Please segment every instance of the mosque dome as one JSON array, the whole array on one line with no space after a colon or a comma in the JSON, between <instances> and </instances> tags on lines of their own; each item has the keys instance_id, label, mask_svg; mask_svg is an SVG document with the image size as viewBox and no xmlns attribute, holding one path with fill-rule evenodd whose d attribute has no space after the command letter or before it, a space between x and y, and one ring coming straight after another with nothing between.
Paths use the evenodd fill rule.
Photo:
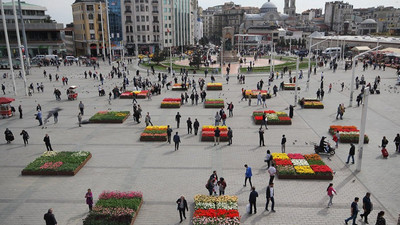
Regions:
<instances>
[{"instance_id":1,"label":"mosque dome","mask_svg":"<svg viewBox=\"0 0 400 225\"><path fill-rule=\"evenodd\" d=\"M275 4L269 1L265 3L264 3L260 9L260 12L263 13L270 12L272 11L277 12L277 8Z\"/></svg>"}]
</instances>

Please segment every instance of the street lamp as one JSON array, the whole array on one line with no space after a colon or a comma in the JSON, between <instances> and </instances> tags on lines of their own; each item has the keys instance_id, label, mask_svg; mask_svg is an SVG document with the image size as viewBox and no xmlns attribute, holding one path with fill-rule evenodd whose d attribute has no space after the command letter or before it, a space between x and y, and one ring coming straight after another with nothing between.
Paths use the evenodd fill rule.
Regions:
<instances>
[{"instance_id":1,"label":"street lamp","mask_svg":"<svg viewBox=\"0 0 400 225\"><path fill-rule=\"evenodd\" d=\"M298 105L297 104L298 95L297 84L298 80L299 68L299 57L297 54L296 61L296 67L295 82L295 91L294 106Z\"/></svg>"},{"instance_id":2,"label":"street lamp","mask_svg":"<svg viewBox=\"0 0 400 225\"><path fill-rule=\"evenodd\" d=\"M25 66L21 47L21 43L19 31L18 20L16 10L15 0L12 0L13 10L16 31L18 48L19 52L20 60L21 65L22 75L24 82L25 95L28 96L28 92L27 87L25 73Z\"/></svg>"},{"instance_id":3,"label":"street lamp","mask_svg":"<svg viewBox=\"0 0 400 225\"><path fill-rule=\"evenodd\" d=\"M327 39L324 40L316 43L312 45L311 42L312 44L312 37L310 37L310 42L309 51L308 55L309 53L308 62L308 73L307 88L305 89L309 90L310 75L311 73L311 50L313 46L317 45L317 46L322 43L327 41Z\"/></svg>"},{"instance_id":4,"label":"street lamp","mask_svg":"<svg viewBox=\"0 0 400 225\"><path fill-rule=\"evenodd\" d=\"M26 35L24 21L22 11L21 5L21 1L19 0L18 0L19 10L19 16L21 21L21 25L23 38L24 44L25 56L27 64L26 69L26 74L29 75L30 73L30 60L28 48Z\"/></svg>"},{"instance_id":5,"label":"street lamp","mask_svg":"<svg viewBox=\"0 0 400 225\"><path fill-rule=\"evenodd\" d=\"M367 115L368 103L368 97L370 93L370 87L368 87L364 89L364 94L363 92L364 100L362 106L362 112L360 129L359 138L359 152L358 156L357 165L356 171L361 171L362 159L363 150L364 144L364 140L366 124Z\"/></svg>"}]
</instances>

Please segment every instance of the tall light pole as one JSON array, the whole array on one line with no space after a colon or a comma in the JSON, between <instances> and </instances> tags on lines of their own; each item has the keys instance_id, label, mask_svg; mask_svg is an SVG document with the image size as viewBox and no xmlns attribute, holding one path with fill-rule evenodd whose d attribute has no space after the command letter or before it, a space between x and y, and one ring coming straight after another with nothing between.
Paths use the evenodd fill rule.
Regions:
<instances>
[{"instance_id":1,"label":"tall light pole","mask_svg":"<svg viewBox=\"0 0 400 225\"><path fill-rule=\"evenodd\" d=\"M25 57L27 63L26 70L26 74L29 75L30 73L30 60L28 48L26 35L24 21L22 11L21 2L22 1L18 0L19 10L19 16L21 21L21 25L23 38L24 43Z\"/></svg>"},{"instance_id":2,"label":"tall light pole","mask_svg":"<svg viewBox=\"0 0 400 225\"><path fill-rule=\"evenodd\" d=\"M297 54L296 61L296 67L295 82L295 91L294 106L298 105L297 104L298 94L297 85L298 81L299 67L299 57Z\"/></svg>"},{"instance_id":3,"label":"tall light pole","mask_svg":"<svg viewBox=\"0 0 400 225\"><path fill-rule=\"evenodd\" d=\"M312 42L312 37L310 37L310 43L309 51L308 55L309 53L308 62L308 73L307 88L305 89L309 90L310 77L311 71L311 50L313 46L317 45L317 46L322 43L328 40L323 40L314 44L311 44Z\"/></svg>"},{"instance_id":4,"label":"tall light pole","mask_svg":"<svg viewBox=\"0 0 400 225\"><path fill-rule=\"evenodd\" d=\"M368 105L368 98L370 91L370 87L368 87L364 89L364 93L363 94L364 98L362 106L362 112L360 129L359 136L359 144L358 142L359 148L359 152L358 156L357 165L356 171L361 171L362 159L364 143L365 130L366 126L367 113Z\"/></svg>"},{"instance_id":5,"label":"tall light pole","mask_svg":"<svg viewBox=\"0 0 400 225\"><path fill-rule=\"evenodd\" d=\"M16 34L17 38L17 42L19 53L21 65L22 75L24 82L24 87L25 95L28 96L28 92L27 87L25 73L25 67L24 60L21 47L21 43L19 31L18 20L16 10L15 0L12 0L13 10L14 18L15 22Z\"/></svg>"},{"instance_id":6,"label":"tall light pole","mask_svg":"<svg viewBox=\"0 0 400 225\"><path fill-rule=\"evenodd\" d=\"M105 56L105 40L104 35L105 31L104 33L105 30L103 24L104 24L103 21L103 15L102 2L100 2L100 12L101 22L101 26L102 42L102 54L104 58Z\"/></svg>"},{"instance_id":7,"label":"tall light pole","mask_svg":"<svg viewBox=\"0 0 400 225\"><path fill-rule=\"evenodd\" d=\"M353 98L354 90L354 85L355 69L355 65L356 61L359 57L369 53L380 48L382 46L378 46L372 49L362 53L358 55L353 58L352 69L352 74L350 90L350 98L349 107L352 107Z\"/></svg>"},{"instance_id":8,"label":"tall light pole","mask_svg":"<svg viewBox=\"0 0 400 225\"><path fill-rule=\"evenodd\" d=\"M109 52L110 62L112 62L112 52L110 31L109 19L109 15L108 0L106 0L106 11L107 27L108 42L108 46ZM103 27L103 24L102 25Z\"/></svg>"},{"instance_id":9,"label":"tall light pole","mask_svg":"<svg viewBox=\"0 0 400 225\"><path fill-rule=\"evenodd\" d=\"M15 79L13 66L11 53L9 41L8 37L8 33L7 29L5 16L4 9L3 5L2 0L0 0L1 14L2 16L3 28L5 35L6 44L8 57L9 63L12 79L13 84L13 88L15 96L17 96L17 93Z\"/></svg>"},{"instance_id":10,"label":"tall light pole","mask_svg":"<svg viewBox=\"0 0 400 225\"><path fill-rule=\"evenodd\" d=\"M224 39L223 36L221 40L220 55L220 63L221 73L221 77L223 77L223 51Z\"/></svg>"},{"instance_id":11,"label":"tall light pole","mask_svg":"<svg viewBox=\"0 0 400 225\"><path fill-rule=\"evenodd\" d=\"M171 43L170 50L170 74L172 75L173 74L172 71L173 70L172 67L172 47L173 43ZM169 31L169 32L171 36L171 38L173 38L172 31Z\"/></svg>"}]
</instances>

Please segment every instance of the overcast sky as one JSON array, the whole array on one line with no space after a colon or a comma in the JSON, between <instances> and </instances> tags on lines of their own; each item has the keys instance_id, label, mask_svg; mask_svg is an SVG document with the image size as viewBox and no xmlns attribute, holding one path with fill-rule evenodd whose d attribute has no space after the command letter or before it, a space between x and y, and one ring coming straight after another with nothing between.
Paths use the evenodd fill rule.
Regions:
<instances>
[{"instance_id":1,"label":"overcast sky","mask_svg":"<svg viewBox=\"0 0 400 225\"><path fill-rule=\"evenodd\" d=\"M46 6L48 10L47 13L54 19L58 22L66 24L72 22L72 12L71 5L75 0L25 0L25 2L39 5ZM350 0L348 1L344 1L353 4L355 8L364 8L381 5L388 6L393 6L400 9L400 0ZM323 8L325 4L325 1L317 0L296 0L297 11L298 13L310 8ZM235 0L234 2L243 6L254 6L261 7L262 4L269 0ZM198 0L200 5L204 9L211 6L222 4L225 2L230 2L227 0ZM284 0L272 0L270 1L277 5L279 13L283 11Z\"/></svg>"}]
</instances>

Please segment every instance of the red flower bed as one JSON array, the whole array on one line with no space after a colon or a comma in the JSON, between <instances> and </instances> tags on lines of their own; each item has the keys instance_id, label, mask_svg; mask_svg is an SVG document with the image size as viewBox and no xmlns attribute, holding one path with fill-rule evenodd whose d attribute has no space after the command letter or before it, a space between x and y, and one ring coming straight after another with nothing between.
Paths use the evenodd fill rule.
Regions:
<instances>
[{"instance_id":1,"label":"red flower bed","mask_svg":"<svg viewBox=\"0 0 400 225\"><path fill-rule=\"evenodd\" d=\"M304 159L303 155L296 153L289 153L287 154L290 159Z\"/></svg>"},{"instance_id":2,"label":"red flower bed","mask_svg":"<svg viewBox=\"0 0 400 225\"><path fill-rule=\"evenodd\" d=\"M205 137L214 137L215 133L214 135L214 131L202 131L202 136ZM220 134L221 139L223 137L227 137L227 131L221 131Z\"/></svg>"},{"instance_id":3,"label":"red flower bed","mask_svg":"<svg viewBox=\"0 0 400 225\"><path fill-rule=\"evenodd\" d=\"M161 101L166 102L179 102L182 100L179 98L165 98Z\"/></svg>"},{"instance_id":4,"label":"red flower bed","mask_svg":"<svg viewBox=\"0 0 400 225\"><path fill-rule=\"evenodd\" d=\"M291 121L291 118L289 117L278 117L280 121Z\"/></svg>"},{"instance_id":5,"label":"red flower bed","mask_svg":"<svg viewBox=\"0 0 400 225\"><path fill-rule=\"evenodd\" d=\"M274 159L274 160L277 166L278 165L293 165L291 161L292 160L284 159Z\"/></svg>"},{"instance_id":6,"label":"red flower bed","mask_svg":"<svg viewBox=\"0 0 400 225\"><path fill-rule=\"evenodd\" d=\"M238 210L234 210L216 209L210 209L206 210L202 209L199 209L195 211L193 217L217 217L232 218L239 217L239 213Z\"/></svg>"},{"instance_id":7,"label":"red flower bed","mask_svg":"<svg viewBox=\"0 0 400 225\"><path fill-rule=\"evenodd\" d=\"M329 166L325 165L310 165L310 166L314 172L319 173L331 173L333 172L331 168Z\"/></svg>"}]
</instances>

